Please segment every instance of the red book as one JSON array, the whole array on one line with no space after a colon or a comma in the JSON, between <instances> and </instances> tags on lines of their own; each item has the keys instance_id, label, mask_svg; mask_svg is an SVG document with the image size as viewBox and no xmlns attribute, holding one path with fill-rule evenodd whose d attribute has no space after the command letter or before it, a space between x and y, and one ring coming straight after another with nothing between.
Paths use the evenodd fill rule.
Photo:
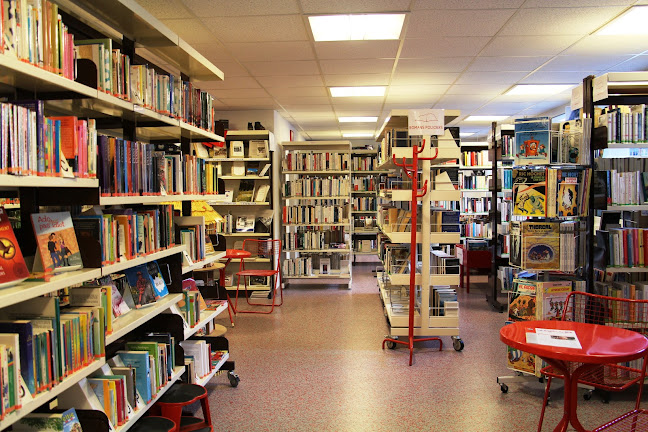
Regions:
<instances>
[{"instance_id":1,"label":"red book","mask_svg":"<svg viewBox=\"0 0 648 432\"><path fill-rule=\"evenodd\" d=\"M74 171L75 175L79 175L80 169L79 171L78 136L77 132L78 126L78 121L77 117L71 116L67 116L63 117L49 117L52 121L60 120L61 147L64 157L69 160L73 161Z\"/></svg>"},{"instance_id":2,"label":"red book","mask_svg":"<svg viewBox=\"0 0 648 432\"><path fill-rule=\"evenodd\" d=\"M24 280L30 275L26 265L21 251L4 207L0 207L0 287L9 286L20 282Z\"/></svg>"}]
</instances>

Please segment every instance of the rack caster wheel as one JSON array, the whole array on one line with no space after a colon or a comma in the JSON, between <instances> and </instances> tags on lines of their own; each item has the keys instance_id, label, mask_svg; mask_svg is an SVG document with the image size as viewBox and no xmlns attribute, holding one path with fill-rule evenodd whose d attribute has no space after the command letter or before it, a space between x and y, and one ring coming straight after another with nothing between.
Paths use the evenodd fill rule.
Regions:
<instances>
[{"instance_id":1,"label":"rack caster wheel","mask_svg":"<svg viewBox=\"0 0 648 432\"><path fill-rule=\"evenodd\" d=\"M506 384L503 383L501 384L500 385L501 392L505 394L508 393L509 388L508 387Z\"/></svg>"},{"instance_id":2,"label":"rack caster wheel","mask_svg":"<svg viewBox=\"0 0 648 432\"><path fill-rule=\"evenodd\" d=\"M237 387L240 381L240 377L236 374L233 372L231 370L228 374L228 378L231 386L235 388Z\"/></svg>"},{"instance_id":3,"label":"rack caster wheel","mask_svg":"<svg viewBox=\"0 0 648 432\"><path fill-rule=\"evenodd\" d=\"M392 341L387 341L386 344L387 348L391 350L394 350L396 347L397 345L398 344Z\"/></svg>"},{"instance_id":4,"label":"rack caster wheel","mask_svg":"<svg viewBox=\"0 0 648 432\"><path fill-rule=\"evenodd\" d=\"M464 348L464 342L459 338L453 337L453 348L458 352L463 350Z\"/></svg>"},{"instance_id":5,"label":"rack caster wheel","mask_svg":"<svg viewBox=\"0 0 648 432\"><path fill-rule=\"evenodd\" d=\"M583 398L586 402L587 401L591 400L593 391L589 390L583 394Z\"/></svg>"}]
</instances>

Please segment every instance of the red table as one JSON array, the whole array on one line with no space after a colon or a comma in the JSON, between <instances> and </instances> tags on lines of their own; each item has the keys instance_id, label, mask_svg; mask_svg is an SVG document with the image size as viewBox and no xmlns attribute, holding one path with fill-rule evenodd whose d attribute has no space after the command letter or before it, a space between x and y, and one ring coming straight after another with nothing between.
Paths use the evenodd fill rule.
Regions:
<instances>
[{"instance_id":1,"label":"red table","mask_svg":"<svg viewBox=\"0 0 648 432\"><path fill-rule=\"evenodd\" d=\"M511 347L539 356L548 363L564 374L565 385L564 414L554 431L566 431L570 423L579 432L586 431L577 419L577 385L579 377L584 373L602 364L624 362L643 357L648 350L648 339L637 332L608 326L565 321L540 321L517 322L504 326L500 331L500 340ZM575 331L581 345L582 349L558 347L526 343L526 332L534 332L536 328L549 329L571 330ZM573 361L580 364L572 373L569 366Z\"/></svg>"}]
</instances>

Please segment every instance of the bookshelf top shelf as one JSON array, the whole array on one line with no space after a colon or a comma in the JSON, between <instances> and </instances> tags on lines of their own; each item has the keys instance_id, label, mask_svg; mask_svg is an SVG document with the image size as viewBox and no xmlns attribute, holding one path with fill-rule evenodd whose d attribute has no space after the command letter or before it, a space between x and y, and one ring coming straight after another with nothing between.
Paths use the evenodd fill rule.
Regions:
<instances>
[{"instance_id":1,"label":"bookshelf top shelf","mask_svg":"<svg viewBox=\"0 0 648 432\"><path fill-rule=\"evenodd\" d=\"M267 130L227 130L226 135L226 140L235 140L264 139L269 139L271 132Z\"/></svg>"},{"instance_id":2,"label":"bookshelf top shelf","mask_svg":"<svg viewBox=\"0 0 648 432\"><path fill-rule=\"evenodd\" d=\"M142 7L134 0L58 0L57 2L65 12L94 27L116 40L120 40L122 35L136 42L136 49L144 50L174 68L187 75L192 79L208 81L224 80L224 73L210 62L165 25Z\"/></svg>"},{"instance_id":3,"label":"bookshelf top shelf","mask_svg":"<svg viewBox=\"0 0 648 432\"><path fill-rule=\"evenodd\" d=\"M351 145L350 141L341 140L337 141L285 141L280 144L286 150L316 150L322 152L333 151L351 153Z\"/></svg>"},{"instance_id":4,"label":"bookshelf top shelf","mask_svg":"<svg viewBox=\"0 0 648 432\"><path fill-rule=\"evenodd\" d=\"M593 101L598 104L637 103L641 103L641 99L645 100L648 95L648 72L610 72L594 78L593 83ZM633 102L633 98L638 100Z\"/></svg>"},{"instance_id":5,"label":"bookshelf top shelf","mask_svg":"<svg viewBox=\"0 0 648 432\"><path fill-rule=\"evenodd\" d=\"M98 188L98 179L72 178L37 176L22 176L3 174L0 177L0 189L11 189L21 187L66 187L79 188Z\"/></svg>"},{"instance_id":6,"label":"bookshelf top shelf","mask_svg":"<svg viewBox=\"0 0 648 432\"><path fill-rule=\"evenodd\" d=\"M384 136L385 129L407 129L408 123L408 109L397 109L391 111L385 122L381 128L379 133L376 137L376 141L380 142ZM446 125L460 116L460 110L444 110L444 114L445 118L444 121Z\"/></svg>"}]
</instances>

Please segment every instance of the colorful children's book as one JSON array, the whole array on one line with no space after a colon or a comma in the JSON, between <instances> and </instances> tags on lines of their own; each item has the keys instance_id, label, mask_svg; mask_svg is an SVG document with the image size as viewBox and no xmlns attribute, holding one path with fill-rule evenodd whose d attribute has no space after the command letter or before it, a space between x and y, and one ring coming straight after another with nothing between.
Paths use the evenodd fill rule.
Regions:
<instances>
[{"instance_id":1,"label":"colorful children's book","mask_svg":"<svg viewBox=\"0 0 648 432\"><path fill-rule=\"evenodd\" d=\"M149 357L149 353L146 351L118 351L117 353L125 367L131 367L137 370L135 374L136 378L135 382L137 391L145 403L149 403L152 399L151 386L151 375Z\"/></svg>"},{"instance_id":2,"label":"colorful children's book","mask_svg":"<svg viewBox=\"0 0 648 432\"><path fill-rule=\"evenodd\" d=\"M29 276L29 272L6 212L4 208L0 206L0 288L2 288L14 285L24 280Z\"/></svg>"},{"instance_id":3,"label":"colorful children's book","mask_svg":"<svg viewBox=\"0 0 648 432\"><path fill-rule=\"evenodd\" d=\"M578 170L559 170L557 174L558 190L557 200L558 208L558 216L578 216L579 189L579 178L582 171Z\"/></svg>"},{"instance_id":4,"label":"colorful children's book","mask_svg":"<svg viewBox=\"0 0 648 432\"><path fill-rule=\"evenodd\" d=\"M153 286L153 282L150 276L146 264L142 264L125 270L124 270L130 289L134 303L136 309L140 308L149 304L155 303L155 291Z\"/></svg>"},{"instance_id":5,"label":"colorful children's book","mask_svg":"<svg viewBox=\"0 0 648 432\"><path fill-rule=\"evenodd\" d=\"M515 121L515 139L516 145L514 161L514 165L527 165L550 164L550 134L551 126L549 117L536 117L532 118L519 119Z\"/></svg>"},{"instance_id":6,"label":"colorful children's book","mask_svg":"<svg viewBox=\"0 0 648 432\"><path fill-rule=\"evenodd\" d=\"M560 270L560 224L556 222L532 222L526 221L521 224L521 235L522 239L521 256L521 267L528 270Z\"/></svg>"},{"instance_id":7,"label":"colorful children's book","mask_svg":"<svg viewBox=\"0 0 648 432\"><path fill-rule=\"evenodd\" d=\"M541 217L546 216L546 170L520 169L513 169L512 179L513 183L513 215L526 216L537 216Z\"/></svg>"},{"instance_id":8,"label":"colorful children's book","mask_svg":"<svg viewBox=\"0 0 648 432\"><path fill-rule=\"evenodd\" d=\"M28 414L17 422L12 425L13 431L22 431L57 432L83 432L79 419L74 408L70 408L62 413L32 413Z\"/></svg>"},{"instance_id":9,"label":"colorful children's book","mask_svg":"<svg viewBox=\"0 0 648 432\"><path fill-rule=\"evenodd\" d=\"M157 300L169 294L168 289L161 272L157 261L153 261L146 264L149 274L153 282L154 294L156 300Z\"/></svg>"},{"instance_id":10,"label":"colorful children's book","mask_svg":"<svg viewBox=\"0 0 648 432\"><path fill-rule=\"evenodd\" d=\"M67 271L81 269L83 265L76 236L71 217L69 212L59 212L55 213L40 213L31 215L32 223L38 246L38 252L34 265L34 272L44 271L49 272Z\"/></svg>"}]
</instances>

